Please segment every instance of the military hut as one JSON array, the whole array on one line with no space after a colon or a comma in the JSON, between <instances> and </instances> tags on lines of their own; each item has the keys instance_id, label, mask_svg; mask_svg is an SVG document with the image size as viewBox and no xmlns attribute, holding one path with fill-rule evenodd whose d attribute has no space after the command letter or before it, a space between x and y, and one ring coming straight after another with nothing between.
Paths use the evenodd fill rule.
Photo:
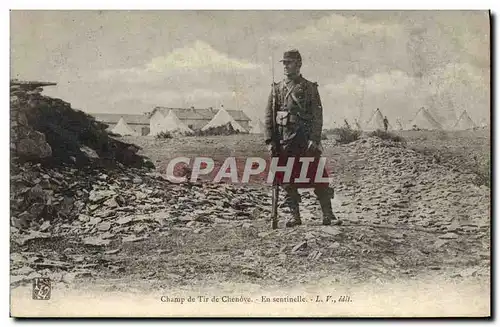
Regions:
<instances>
[{"instance_id":1,"label":"military hut","mask_svg":"<svg viewBox=\"0 0 500 327\"><path fill-rule=\"evenodd\" d=\"M104 123L108 125L108 130L112 131L117 125L121 118L127 126L135 131L139 135L148 135L150 132L149 119L147 115L143 114L127 114L105 113L90 113L90 115L94 116L97 120Z\"/></svg>"},{"instance_id":2,"label":"military hut","mask_svg":"<svg viewBox=\"0 0 500 327\"><path fill-rule=\"evenodd\" d=\"M192 107L190 108L177 108L163 107L157 106L148 115L150 122L150 127L152 131L158 127L171 110L178 119L192 130L200 130L204 127L215 117L219 110L211 107L202 109ZM246 130L250 129L250 125L251 119L241 110L234 110L224 109L236 122Z\"/></svg>"}]
</instances>

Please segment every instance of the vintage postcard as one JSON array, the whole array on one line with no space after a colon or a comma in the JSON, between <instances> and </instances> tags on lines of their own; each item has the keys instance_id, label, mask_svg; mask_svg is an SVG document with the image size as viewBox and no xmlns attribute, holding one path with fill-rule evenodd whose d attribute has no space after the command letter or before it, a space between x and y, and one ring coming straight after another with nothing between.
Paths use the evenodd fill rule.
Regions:
<instances>
[{"instance_id":1,"label":"vintage postcard","mask_svg":"<svg viewBox=\"0 0 500 327\"><path fill-rule=\"evenodd\" d=\"M491 228L490 11L140 11L12 10L10 16L10 163L10 312L12 317L487 317L491 316L490 272Z\"/></svg>"}]
</instances>

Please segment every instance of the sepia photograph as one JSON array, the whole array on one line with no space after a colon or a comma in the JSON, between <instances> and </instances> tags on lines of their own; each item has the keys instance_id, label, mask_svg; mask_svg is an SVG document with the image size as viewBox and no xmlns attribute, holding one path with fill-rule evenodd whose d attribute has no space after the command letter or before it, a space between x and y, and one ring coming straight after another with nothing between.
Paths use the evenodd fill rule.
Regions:
<instances>
[{"instance_id":1,"label":"sepia photograph","mask_svg":"<svg viewBox=\"0 0 500 327\"><path fill-rule=\"evenodd\" d=\"M326 318L491 317L491 135L491 47L492 13L487 10L19 10L10 10L10 317L321 317Z\"/></svg>"}]
</instances>

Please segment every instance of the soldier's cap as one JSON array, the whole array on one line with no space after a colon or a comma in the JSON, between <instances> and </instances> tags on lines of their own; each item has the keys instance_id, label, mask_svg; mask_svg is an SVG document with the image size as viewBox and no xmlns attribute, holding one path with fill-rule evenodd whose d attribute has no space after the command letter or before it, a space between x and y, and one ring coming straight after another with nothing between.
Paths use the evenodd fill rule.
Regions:
<instances>
[{"instance_id":1,"label":"soldier's cap","mask_svg":"<svg viewBox=\"0 0 500 327\"><path fill-rule=\"evenodd\" d=\"M279 61L281 62L290 61L294 61L294 60L298 61L302 61L301 55L300 54L298 50L294 49L286 51L285 51L283 55L283 59Z\"/></svg>"}]
</instances>

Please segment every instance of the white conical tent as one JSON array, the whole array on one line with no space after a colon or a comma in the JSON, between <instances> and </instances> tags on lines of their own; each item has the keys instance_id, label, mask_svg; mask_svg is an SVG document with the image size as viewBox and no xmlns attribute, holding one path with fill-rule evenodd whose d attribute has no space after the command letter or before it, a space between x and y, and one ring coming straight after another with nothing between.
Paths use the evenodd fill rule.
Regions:
<instances>
[{"instance_id":1,"label":"white conical tent","mask_svg":"<svg viewBox=\"0 0 500 327\"><path fill-rule=\"evenodd\" d=\"M479 126L480 127L488 127L490 125L489 122L491 120L484 118L480 121Z\"/></svg>"},{"instance_id":2,"label":"white conical tent","mask_svg":"<svg viewBox=\"0 0 500 327\"><path fill-rule=\"evenodd\" d=\"M475 128L476 126L475 124L465 110L464 110L458 119L452 127L452 129L457 130L466 130Z\"/></svg>"},{"instance_id":3,"label":"white conical tent","mask_svg":"<svg viewBox=\"0 0 500 327\"><path fill-rule=\"evenodd\" d=\"M115 125L111 131L116 134L118 134L124 136L128 135L135 136L139 136L139 133L138 133L127 124L123 118L122 116L116 125Z\"/></svg>"},{"instance_id":4,"label":"white conical tent","mask_svg":"<svg viewBox=\"0 0 500 327\"><path fill-rule=\"evenodd\" d=\"M260 119L256 119L258 120L254 121L252 126L250 130L250 133L255 134L263 134L265 130L265 126L264 125L261 121Z\"/></svg>"},{"instance_id":5,"label":"white conical tent","mask_svg":"<svg viewBox=\"0 0 500 327\"><path fill-rule=\"evenodd\" d=\"M150 131L149 135L153 136L158 135L161 131L162 133L161 127L162 123L165 118L165 117L160 111L156 111L150 118Z\"/></svg>"},{"instance_id":6,"label":"white conical tent","mask_svg":"<svg viewBox=\"0 0 500 327\"><path fill-rule=\"evenodd\" d=\"M443 129L440 123L435 120L432 116L425 108L421 108L410 123L408 124L407 129L411 130L415 126L420 129L431 130L439 130Z\"/></svg>"},{"instance_id":7,"label":"white conical tent","mask_svg":"<svg viewBox=\"0 0 500 327\"><path fill-rule=\"evenodd\" d=\"M200 130L204 131L210 128L213 128L223 126L229 123L230 123L234 130L241 132L246 132L246 131L240 124L236 122L232 116L223 108L221 108L208 124L207 122L207 124Z\"/></svg>"},{"instance_id":8,"label":"white conical tent","mask_svg":"<svg viewBox=\"0 0 500 327\"><path fill-rule=\"evenodd\" d=\"M403 130L403 126L400 120L398 119L397 118L395 125L396 129L399 130Z\"/></svg>"},{"instance_id":9,"label":"white conical tent","mask_svg":"<svg viewBox=\"0 0 500 327\"><path fill-rule=\"evenodd\" d=\"M170 110L166 117L161 121L159 127L160 131L164 132L168 132L182 134L184 135L189 134L193 134L194 132L178 118L172 110Z\"/></svg>"},{"instance_id":10,"label":"white conical tent","mask_svg":"<svg viewBox=\"0 0 500 327\"><path fill-rule=\"evenodd\" d=\"M383 130L385 129L384 124L384 117L378 107L372 115L370 119L365 125L364 130ZM392 129L392 127L389 123L388 129Z\"/></svg>"}]
</instances>

